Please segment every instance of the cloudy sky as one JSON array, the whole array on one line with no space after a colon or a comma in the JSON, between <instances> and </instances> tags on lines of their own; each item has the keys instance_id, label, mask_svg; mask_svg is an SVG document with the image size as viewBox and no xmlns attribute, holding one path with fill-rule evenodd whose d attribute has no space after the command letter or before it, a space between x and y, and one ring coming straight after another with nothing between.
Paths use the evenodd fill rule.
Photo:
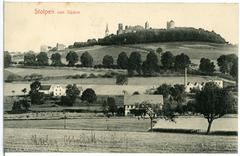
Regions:
<instances>
[{"instance_id":1,"label":"cloudy sky","mask_svg":"<svg viewBox=\"0 0 240 156\"><path fill-rule=\"evenodd\" d=\"M4 4L4 50L13 51L27 51L32 50L39 52L41 45L55 46L57 42L67 45L73 44L76 41L85 41L90 38L100 38L104 36L106 24L108 24L110 33L116 33L117 24L121 22L125 25L143 25L147 20L152 28L165 28L168 20L174 20L176 26L182 27L184 26L188 27L203 28L209 30L213 30L218 33L231 43L236 44L238 43L238 8L237 4L191 4L147 3L134 3L91 3L93 4L85 3L17 3L9 2ZM35 14L35 10L53 10L55 14ZM79 12L76 14L66 14L67 10ZM65 14L57 14L58 11L65 11Z\"/></svg>"}]
</instances>

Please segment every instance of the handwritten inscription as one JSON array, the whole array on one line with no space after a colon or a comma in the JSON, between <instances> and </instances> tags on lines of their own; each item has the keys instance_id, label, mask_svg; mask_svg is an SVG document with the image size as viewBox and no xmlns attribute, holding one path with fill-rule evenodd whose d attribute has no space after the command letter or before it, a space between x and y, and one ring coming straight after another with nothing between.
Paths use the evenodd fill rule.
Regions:
<instances>
[{"instance_id":1,"label":"handwritten inscription","mask_svg":"<svg viewBox=\"0 0 240 156\"><path fill-rule=\"evenodd\" d=\"M68 14L72 15L76 14L80 14L80 11L78 10L59 10L47 9L43 9L35 8L34 10L34 14L37 15L43 15L47 16L45 15L61 14Z\"/></svg>"}]
</instances>

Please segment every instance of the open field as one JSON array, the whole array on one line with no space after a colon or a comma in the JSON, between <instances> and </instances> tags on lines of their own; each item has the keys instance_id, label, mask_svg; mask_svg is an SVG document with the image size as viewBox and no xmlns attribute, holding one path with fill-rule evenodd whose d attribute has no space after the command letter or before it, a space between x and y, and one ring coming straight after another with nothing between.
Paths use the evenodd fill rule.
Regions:
<instances>
[{"instance_id":1,"label":"open field","mask_svg":"<svg viewBox=\"0 0 240 156\"><path fill-rule=\"evenodd\" d=\"M149 78L141 77L132 77L128 78L128 85L116 85L116 79L114 78L94 78L72 79L61 79L55 80L41 81L42 84L60 84L64 86L68 84L76 84L84 89L87 88L93 88L97 94L101 95L102 94L111 94L115 95L119 94L123 94L122 90L129 90L129 92L136 91L143 92L147 89L154 87L156 87L164 83L171 84L171 85L176 84L183 84L184 82L184 78L180 76L175 76L177 77L147 77ZM20 91L24 88L28 88L27 89L29 92L31 82L25 82L27 81L23 82L5 83L4 84L4 95L7 96L11 96L13 95L12 90L16 90L15 91L14 95L19 95L24 94ZM207 82L209 80L215 79L218 77L202 76L188 76L188 82L197 82L199 83L203 82Z\"/></svg>"},{"instance_id":2,"label":"open field","mask_svg":"<svg viewBox=\"0 0 240 156\"><path fill-rule=\"evenodd\" d=\"M131 117L113 117L109 118L103 117L89 117L90 114L87 114L87 117L82 116L81 113L71 113L67 116L71 117L75 116L75 119L66 119L66 128L69 129L93 130L99 130L122 131L131 131L146 132L150 127L150 119L142 119L138 120L137 118ZM154 128L159 128L182 129L197 129L205 132L207 128L207 120L203 118L196 116L192 116L188 117L180 117L176 119L176 123L163 120L164 119L158 119L156 124L155 124ZM55 120L51 120L51 115L49 120L4 120L4 128L41 128L60 129L64 129L64 119ZM214 121L212 127L211 131L237 131L238 127L237 117L224 117ZM26 119L26 113L24 118L23 114L20 119ZM59 117L63 117L63 113L59 113ZM43 114L46 116L48 114ZM39 115L40 117L40 112Z\"/></svg>"},{"instance_id":3,"label":"open field","mask_svg":"<svg viewBox=\"0 0 240 156\"><path fill-rule=\"evenodd\" d=\"M5 69L4 70L4 78L6 79L8 75L12 73L18 75L22 77L33 74L39 74L43 76L44 77L61 77L66 76L79 74L78 75L86 74L88 75L92 73L96 75L102 75L108 72L122 73L124 74L127 72L124 70L120 70L102 69L86 68L68 67L44 67L28 68L10 67Z\"/></svg>"},{"instance_id":4,"label":"open field","mask_svg":"<svg viewBox=\"0 0 240 156\"><path fill-rule=\"evenodd\" d=\"M4 150L7 152L19 152L23 151L28 152L125 152L132 153L130 152L167 153L233 153L237 153L237 136L212 136L202 135L180 134L167 133L131 132L107 131L66 130L46 129L30 129L26 128L22 129L16 128L4 128Z\"/></svg>"}]
</instances>

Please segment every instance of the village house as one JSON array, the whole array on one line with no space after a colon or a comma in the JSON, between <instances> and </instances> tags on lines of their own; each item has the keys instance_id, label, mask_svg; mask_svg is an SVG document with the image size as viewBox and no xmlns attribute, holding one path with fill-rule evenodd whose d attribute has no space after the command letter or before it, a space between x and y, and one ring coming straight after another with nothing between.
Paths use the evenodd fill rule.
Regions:
<instances>
[{"instance_id":1,"label":"village house","mask_svg":"<svg viewBox=\"0 0 240 156\"><path fill-rule=\"evenodd\" d=\"M147 102L153 105L160 105L160 108L162 108L164 100L163 102L163 96L161 95L151 95L145 94L141 94L139 95L125 95L124 98L124 102L125 116L132 114L130 112L130 111L136 108L137 105L143 103L143 102Z\"/></svg>"},{"instance_id":2,"label":"village house","mask_svg":"<svg viewBox=\"0 0 240 156\"><path fill-rule=\"evenodd\" d=\"M41 85L40 90L39 88L39 92L40 92L46 95L52 95L57 97L61 96L65 96L66 95L65 91L66 91L65 87L63 87L60 85Z\"/></svg>"}]
</instances>

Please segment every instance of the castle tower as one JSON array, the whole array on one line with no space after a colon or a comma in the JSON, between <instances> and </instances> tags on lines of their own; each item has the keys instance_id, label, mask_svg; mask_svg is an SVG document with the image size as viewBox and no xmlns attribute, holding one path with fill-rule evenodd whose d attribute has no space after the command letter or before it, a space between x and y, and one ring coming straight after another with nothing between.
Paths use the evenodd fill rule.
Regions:
<instances>
[{"instance_id":1,"label":"castle tower","mask_svg":"<svg viewBox=\"0 0 240 156\"><path fill-rule=\"evenodd\" d=\"M149 24L147 20L145 23L145 29L149 29Z\"/></svg>"},{"instance_id":2,"label":"castle tower","mask_svg":"<svg viewBox=\"0 0 240 156\"><path fill-rule=\"evenodd\" d=\"M117 35L124 33L123 32L123 25L124 24L120 23L118 25Z\"/></svg>"},{"instance_id":3,"label":"castle tower","mask_svg":"<svg viewBox=\"0 0 240 156\"><path fill-rule=\"evenodd\" d=\"M175 28L175 23L172 19L171 21L168 22L167 20L167 29L170 29Z\"/></svg>"},{"instance_id":4,"label":"castle tower","mask_svg":"<svg viewBox=\"0 0 240 156\"><path fill-rule=\"evenodd\" d=\"M109 32L108 25L107 23L105 33L105 37L109 36Z\"/></svg>"}]
</instances>

